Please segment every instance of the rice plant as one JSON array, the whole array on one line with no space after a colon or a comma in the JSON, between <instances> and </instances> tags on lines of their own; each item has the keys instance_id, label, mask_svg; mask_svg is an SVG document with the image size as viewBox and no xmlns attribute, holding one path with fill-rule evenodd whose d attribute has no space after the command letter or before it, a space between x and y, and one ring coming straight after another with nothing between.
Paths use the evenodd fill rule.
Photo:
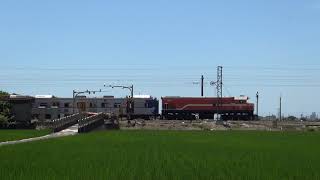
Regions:
<instances>
[{"instance_id":1,"label":"rice plant","mask_svg":"<svg viewBox=\"0 0 320 180\"><path fill-rule=\"evenodd\" d=\"M50 133L50 131L48 130L0 130L0 142L10 141L24 139L33 137L37 137L45 135Z\"/></svg>"},{"instance_id":2,"label":"rice plant","mask_svg":"<svg viewBox=\"0 0 320 180\"><path fill-rule=\"evenodd\" d=\"M283 179L320 179L320 155L319 157L320 147L319 140L320 134L315 132L208 132L152 131L110 131L106 132L99 132L22 144L0 147L0 175L6 179L84 179L162 179Z\"/></svg>"}]
</instances>

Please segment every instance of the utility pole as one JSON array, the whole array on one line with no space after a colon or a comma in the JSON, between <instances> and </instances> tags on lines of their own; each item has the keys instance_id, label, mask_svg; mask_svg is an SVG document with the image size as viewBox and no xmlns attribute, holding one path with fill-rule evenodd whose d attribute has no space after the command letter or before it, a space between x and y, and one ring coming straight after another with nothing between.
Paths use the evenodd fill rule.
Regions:
<instances>
[{"instance_id":1,"label":"utility pole","mask_svg":"<svg viewBox=\"0 0 320 180\"><path fill-rule=\"evenodd\" d=\"M204 95L204 77L202 74L201 79L201 97L205 96Z\"/></svg>"},{"instance_id":2,"label":"utility pole","mask_svg":"<svg viewBox=\"0 0 320 180\"><path fill-rule=\"evenodd\" d=\"M280 110L279 115L279 120L282 121L282 95L280 95L280 107L279 112Z\"/></svg>"},{"instance_id":3,"label":"utility pole","mask_svg":"<svg viewBox=\"0 0 320 180\"><path fill-rule=\"evenodd\" d=\"M131 89L131 97L133 100L134 92L134 86L132 84Z\"/></svg>"},{"instance_id":4,"label":"utility pole","mask_svg":"<svg viewBox=\"0 0 320 180\"><path fill-rule=\"evenodd\" d=\"M256 103L256 107L257 111L256 109L257 116L257 120L259 120L259 92L257 92L256 95L256 99L257 101Z\"/></svg>"},{"instance_id":5,"label":"utility pole","mask_svg":"<svg viewBox=\"0 0 320 180\"><path fill-rule=\"evenodd\" d=\"M217 104L217 120L221 120L219 116L220 112L220 107L222 107L222 103L223 91L223 68L222 66L218 66L217 69L217 76L216 89L218 101Z\"/></svg>"},{"instance_id":6,"label":"utility pole","mask_svg":"<svg viewBox=\"0 0 320 180\"><path fill-rule=\"evenodd\" d=\"M73 107L72 111L73 109L73 114L75 114L75 93L76 93L74 89L73 92L73 102L72 109Z\"/></svg>"},{"instance_id":7,"label":"utility pole","mask_svg":"<svg viewBox=\"0 0 320 180\"><path fill-rule=\"evenodd\" d=\"M222 107L223 90L223 68L222 66L218 66L217 69L217 80L216 82L212 81L210 83L211 86L216 86L216 105L215 103L216 107L216 111L217 121L219 121L221 120L219 116L220 112L220 107Z\"/></svg>"},{"instance_id":8,"label":"utility pole","mask_svg":"<svg viewBox=\"0 0 320 180\"><path fill-rule=\"evenodd\" d=\"M222 66L218 66L217 69L217 83L216 81L217 87L216 85L217 91L217 97L222 98L223 94L223 87L222 89L223 83L223 68Z\"/></svg>"}]
</instances>

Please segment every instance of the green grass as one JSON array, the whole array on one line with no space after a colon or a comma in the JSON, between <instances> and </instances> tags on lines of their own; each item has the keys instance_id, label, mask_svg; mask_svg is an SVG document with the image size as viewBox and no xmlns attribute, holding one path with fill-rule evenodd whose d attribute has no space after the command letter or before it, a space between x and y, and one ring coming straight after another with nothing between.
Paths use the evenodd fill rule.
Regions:
<instances>
[{"instance_id":1,"label":"green grass","mask_svg":"<svg viewBox=\"0 0 320 180\"><path fill-rule=\"evenodd\" d=\"M50 131L48 130L0 130L0 142L11 141L15 140L19 140L27 138L42 136L50 133Z\"/></svg>"},{"instance_id":2,"label":"green grass","mask_svg":"<svg viewBox=\"0 0 320 180\"><path fill-rule=\"evenodd\" d=\"M69 137L0 147L0 175L6 179L84 179L144 179L148 180L153 179L268 179L274 180L279 179L320 179L320 134L315 132L193 132L159 131L111 131L105 132L92 133Z\"/></svg>"}]
</instances>

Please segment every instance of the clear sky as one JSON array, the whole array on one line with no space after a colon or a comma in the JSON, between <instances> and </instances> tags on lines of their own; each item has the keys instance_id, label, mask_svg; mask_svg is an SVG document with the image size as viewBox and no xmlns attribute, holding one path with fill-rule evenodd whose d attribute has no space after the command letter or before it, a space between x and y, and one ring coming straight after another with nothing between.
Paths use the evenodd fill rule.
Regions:
<instances>
[{"instance_id":1,"label":"clear sky","mask_svg":"<svg viewBox=\"0 0 320 180\"><path fill-rule=\"evenodd\" d=\"M205 75L206 86L205 90L206 96L214 96L215 90L208 83L216 78L216 67L220 65L224 66L224 96L248 95L254 103L256 91L260 91L260 112L266 115L277 113L279 95L283 95L284 115L316 112L320 113L320 46L320 0L241 0L225 0L221 1L207 0L161 0L157 1L143 0L120 0L114 1L102 0L98 1L64 0L47 1L39 0L0 0L0 89L16 93L33 95L40 94L53 94L59 96L72 96L72 90L100 89L105 84L135 85L135 94L150 94L156 97L167 96L200 96L200 88L198 84L201 74ZM108 95L124 96L129 93L122 90L109 90Z\"/></svg>"}]
</instances>

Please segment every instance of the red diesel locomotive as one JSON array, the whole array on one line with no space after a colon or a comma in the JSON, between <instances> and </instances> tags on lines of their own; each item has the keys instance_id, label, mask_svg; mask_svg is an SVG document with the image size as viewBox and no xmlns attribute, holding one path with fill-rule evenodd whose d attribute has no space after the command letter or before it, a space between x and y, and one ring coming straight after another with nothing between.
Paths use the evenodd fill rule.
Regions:
<instances>
[{"instance_id":1,"label":"red diesel locomotive","mask_svg":"<svg viewBox=\"0 0 320 180\"><path fill-rule=\"evenodd\" d=\"M205 97L162 97L162 114L163 118L168 119L183 119L192 120L197 118L202 119L212 119L217 114L219 114L223 120L254 120L254 104L248 102L249 98L245 96L241 96L239 97L224 97L220 99L215 97L211 98Z\"/></svg>"}]
</instances>

